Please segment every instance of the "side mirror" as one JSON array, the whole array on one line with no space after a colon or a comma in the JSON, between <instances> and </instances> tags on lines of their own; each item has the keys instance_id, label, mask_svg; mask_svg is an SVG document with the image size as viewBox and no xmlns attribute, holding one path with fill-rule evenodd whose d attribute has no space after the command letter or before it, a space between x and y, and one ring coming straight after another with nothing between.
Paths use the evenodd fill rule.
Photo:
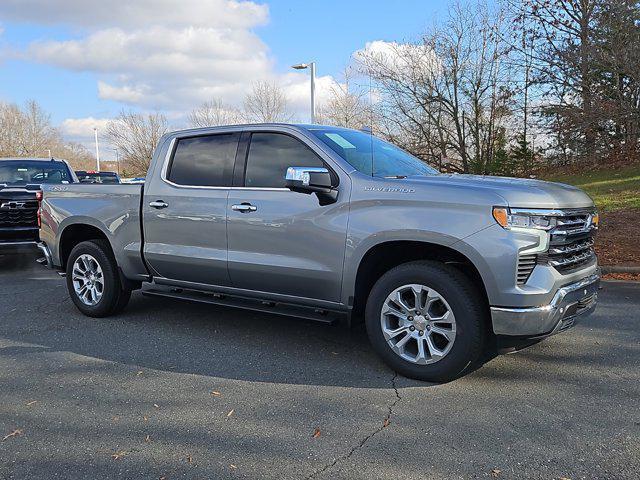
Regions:
<instances>
[{"instance_id":1,"label":"side mirror","mask_svg":"<svg viewBox=\"0 0 640 480\"><path fill-rule=\"evenodd\" d=\"M294 191L307 194L316 193L322 205L335 202L337 198L337 189L333 186L331 174L328 169L320 167L288 167L285 177L287 188Z\"/></svg>"}]
</instances>

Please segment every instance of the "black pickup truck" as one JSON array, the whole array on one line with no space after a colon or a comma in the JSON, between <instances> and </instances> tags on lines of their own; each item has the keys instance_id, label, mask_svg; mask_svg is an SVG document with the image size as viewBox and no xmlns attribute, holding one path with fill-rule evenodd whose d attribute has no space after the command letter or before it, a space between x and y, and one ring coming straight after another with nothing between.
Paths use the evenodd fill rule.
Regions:
<instances>
[{"instance_id":1,"label":"black pickup truck","mask_svg":"<svg viewBox=\"0 0 640 480\"><path fill-rule=\"evenodd\" d=\"M51 159L28 159L10 158L0 160L0 253L10 248L33 245L39 241L39 221L38 214L39 204L42 198L42 184L60 184L77 183L77 178L65 160Z\"/></svg>"}]
</instances>

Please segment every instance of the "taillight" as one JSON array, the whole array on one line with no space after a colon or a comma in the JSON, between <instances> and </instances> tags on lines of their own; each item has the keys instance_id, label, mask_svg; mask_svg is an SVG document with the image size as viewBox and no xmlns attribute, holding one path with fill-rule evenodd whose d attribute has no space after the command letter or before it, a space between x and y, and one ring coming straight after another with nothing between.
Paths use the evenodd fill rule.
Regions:
<instances>
[{"instance_id":1,"label":"taillight","mask_svg":"<svg viewBox=\"0 0 640 480\"><path fill-rule=\"evenodd\" d=\"M43 192L42 191L38 191L37 193L36 191L36 198L38 202L37 217L37 219L38 227L41 228L41 212L43 196Z\"/></svg>"}]
</instances>

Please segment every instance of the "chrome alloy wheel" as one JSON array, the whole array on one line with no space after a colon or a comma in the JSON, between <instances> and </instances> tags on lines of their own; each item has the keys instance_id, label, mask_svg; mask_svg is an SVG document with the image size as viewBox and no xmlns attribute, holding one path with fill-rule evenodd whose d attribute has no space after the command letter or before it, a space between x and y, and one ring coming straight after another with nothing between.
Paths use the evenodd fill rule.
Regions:
<instances>
[{"instance_id":1,"label":"chrome alloy wheel","mask_svg":"<svg viewBox=\"0 0 640 480\"><path fill-rule=\"evenodd\" d=\"M72 273L72 279L75 292L79 299L87 306L94 306L101 300L104 290L104 278L102 269L94 257L88 254L83 254L78 257L74 263Z\"/></svg>"},{"instance_id":2,"label":"chrome alloy wheel","mask_svg":"<svg viewBox=\"0 0 640 480\"><path fill-rule=\"evenodd\" d=\"M403 359L412 363L421 365L432 364L442 359L450 352L456 337L456 324L455 317L451 308L443 296L433 289L423 285L415 284L409 284L397 288L388 295L382 307L381 314L381 325L384 336L390 348Z\"/></svg>"}]
</instances>

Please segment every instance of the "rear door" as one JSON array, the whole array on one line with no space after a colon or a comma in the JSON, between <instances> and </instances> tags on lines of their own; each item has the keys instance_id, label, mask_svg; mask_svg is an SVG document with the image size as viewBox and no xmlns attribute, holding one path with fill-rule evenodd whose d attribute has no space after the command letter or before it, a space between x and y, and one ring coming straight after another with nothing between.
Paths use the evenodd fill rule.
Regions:
<instances>
[{"instance_id":1,"label":"rear door","mask_svg":"<svg viewBox=\"0 0 640 480\"><path fill-rule=\"evenodd\" d=\"M193 136L177 137L173 139L163 163L161 172L153 174L146 184L143 205L144 245L144 255L155 275L168 279L199 284L225 286L230 284L227 266L227 243L226 220L227 198L232 181L233 167L241 133L234 131L219 133Z\"/></svg>"},{"instance_id":2,"label":"rear door","mask_svg":"<svg viewBox=\"0 0 640 480\"><path fill-rule=\"evenodd\" d=\"M349 183L343 180L339 188L338 202L321 206L317 196L293 192L285 187L285 174L288 166L323 167L331 168L322 155L302 138L279 131L255 131L250 134L249 147L245 158L244 179L241 185L231 190L228 201L229 271L233 287L257 291L334 302L338 302L340 297L343 262L345 248L348 212Z\"/></svg>"}]
</instances>

